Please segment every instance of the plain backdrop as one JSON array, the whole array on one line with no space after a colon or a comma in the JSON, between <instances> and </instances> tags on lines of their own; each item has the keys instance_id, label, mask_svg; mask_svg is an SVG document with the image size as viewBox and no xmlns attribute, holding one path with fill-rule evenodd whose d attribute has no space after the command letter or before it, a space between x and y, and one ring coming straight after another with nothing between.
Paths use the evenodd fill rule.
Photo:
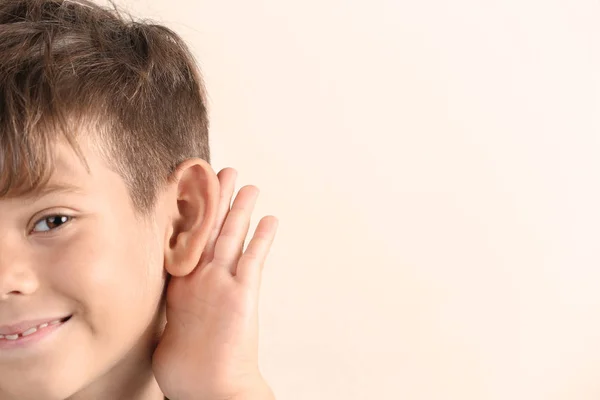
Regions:
<instances>
[{"instance_id":1,"label":"plain backdrop","mask_svg":"<svg viewBox=\"0 0 600 400\"><path fill-rule=\"evenodd\" d=\"M261 189L251 233L262 216L272 214L280 218L280 228L266 266L261 301L261 367L280 400L379 399L433 400L468 399L586 400L600 398L600 28L600 3L590 0L451 0L220 0L125 0L117 2L138 16L151 18L174 29L188 42L198 60L208 87L212 125L211 142L215 172L230 165L239 171L238 187L252 183Z\"/></svg>"}]
</instances>

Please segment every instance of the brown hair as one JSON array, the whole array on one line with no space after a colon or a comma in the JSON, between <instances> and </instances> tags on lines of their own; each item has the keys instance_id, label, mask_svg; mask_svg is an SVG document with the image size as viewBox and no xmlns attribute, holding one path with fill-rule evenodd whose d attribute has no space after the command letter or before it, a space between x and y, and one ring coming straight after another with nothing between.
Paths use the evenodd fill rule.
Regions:
<instances>
[{"instance_id":1,"label":"brown hair","mask_svg":"<svg viewBox=\"0 0 600 400\"><path fill-rule=\"evenodd\" d=\"M111 8L104 8L86 0L71 1L53 0L0 0L0 197L12 197L36 192L49 182L54 163L53 148L59 139L65 139L89 170L76 141L86 126L101 150L99 154L111 169L120 175L127 186L135 210L142 216L149 216L155 205L158 193L178 164L188 158L197 157L210 162L206 100L201 76L193 56L181 38L167 27L147 21L140 22L122 16L115 5Z\"/></svg>"}]
</instances>

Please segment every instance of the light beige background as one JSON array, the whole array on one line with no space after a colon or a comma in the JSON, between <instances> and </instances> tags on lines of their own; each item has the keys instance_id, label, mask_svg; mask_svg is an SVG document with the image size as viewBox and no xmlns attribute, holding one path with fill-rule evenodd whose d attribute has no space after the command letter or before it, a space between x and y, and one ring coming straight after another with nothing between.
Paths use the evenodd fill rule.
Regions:
<instances>
[{"instance_id":1,"label":"light beige background","mask_svg":"<svg viewBox=\"0 0 600 400\"><path fill-rule=\"evenodd\" d=\"M252 229L264 214L279 216L281 227L265 271L261 309L261 366L280 400L437 399L528 399L600 399L600 99L600 6L597 1L365 0L289 0L227 1L135 0L119 2L138 15L153 18L175 29L189 42L203 69L210 96L214 169L232 166L239 170L239 185L256 184L262 191Z\"/></svg>"}]
</instances>

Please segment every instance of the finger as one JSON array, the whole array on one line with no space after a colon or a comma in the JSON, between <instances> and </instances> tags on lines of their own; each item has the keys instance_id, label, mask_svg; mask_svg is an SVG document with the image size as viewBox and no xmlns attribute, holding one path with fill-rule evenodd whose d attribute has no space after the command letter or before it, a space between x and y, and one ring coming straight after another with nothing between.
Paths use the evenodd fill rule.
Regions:
<instances>
[{"instance_id":1,"label":"finger","mask_svg":"<svg viewBox=\"0 0 600 400\"><path fill-rule=\"evenodd\" d=\"M241 257L237 267L236 275L238 280L243 284L259 289L265 261L274 240L279 224L279 220L273 216L267 216L262 218L257 227L254 234L245 251Z\"/></svg>"},{"instance_id":2,"label":"finger","mask_svg":"<svg viewBox=\"0 0 600 400\"><path fill-rule=\"evenodd\" d=\"M236 267L242 253L245 240L248 233L251 217L253 211L259 194L259 189L255 186L249 185L240 189L227 216L220 234L215 244L215 250L213 260L215 264L226 268L231 274L235 274Z\"/></svg>"},{"instance_id":3,"label":"finger","mask_svg":"<svg viewBox=\"0 0 600 400\"><path fill-rule=\"evenodd\" d=\"M215 223L212 230L202 255L201 260L205 260L209 261L213 259L215 243L221 232L223 225L231 206L231 202L235 187L235 181L237 177L237 171L233 168L226 168L217 173L220 183L220 196Z\"/></svg>"}]
</instances>

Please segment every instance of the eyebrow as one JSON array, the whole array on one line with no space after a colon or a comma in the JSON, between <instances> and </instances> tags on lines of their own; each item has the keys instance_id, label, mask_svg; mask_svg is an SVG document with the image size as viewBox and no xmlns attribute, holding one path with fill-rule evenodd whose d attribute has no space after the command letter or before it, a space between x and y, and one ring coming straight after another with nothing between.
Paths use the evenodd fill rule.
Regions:
<instances>
[{"instance_id":1,"label":"eyebrow","mask_svg":"<svg viewBox=\"0 0 600 400\"><path fill-rule=\"evenodd\" d=\"M84 190L78 186L65 182L52 182L37 190L19 197L25 200L36 201L42 198L51 194L66 193L71 193L80 194L84 193Z\"/></svg>"}]
</instances>

